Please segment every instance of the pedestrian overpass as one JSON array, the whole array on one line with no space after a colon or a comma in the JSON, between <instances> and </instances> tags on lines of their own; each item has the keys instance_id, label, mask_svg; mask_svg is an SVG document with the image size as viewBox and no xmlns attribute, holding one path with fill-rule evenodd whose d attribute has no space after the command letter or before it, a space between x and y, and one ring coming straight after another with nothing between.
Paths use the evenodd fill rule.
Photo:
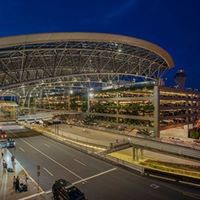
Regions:
<instances>
[{"instance_id":1,"label":"pedestrian overpass","mask_svg":"<svg viewBox=\"0 0 200 200\"><path fill-rule=\"evenodd\" d=\"M114 142L116 143L111 143L109 148L105 151L104 150L103 154L108 154L114 152L115 152L129 148L133 148L132 149L133 160L138 160L143 158L143 150L146 150L154 152L159 153L165 154L178 157L180 158L187 159L195 161L200 161L200 148L198 149L191 148L184 146L163 142L151 139L132 137L131 139L120 141Z\"/></svg>"}]
</instances>

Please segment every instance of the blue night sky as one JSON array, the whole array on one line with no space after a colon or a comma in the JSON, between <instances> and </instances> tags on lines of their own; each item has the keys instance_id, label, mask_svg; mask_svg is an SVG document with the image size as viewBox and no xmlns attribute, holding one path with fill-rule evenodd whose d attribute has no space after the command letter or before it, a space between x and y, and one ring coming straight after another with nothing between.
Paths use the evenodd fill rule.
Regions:
<instances>
[{"instance_id":1,"label":"blue night sky","mask_svg":"<svg viewBox=\"0 0 200 200\"><path fill-rule=\"evenodd\" d=\"M74 0L70 1L66 0L0 0L0 36L6 36L33 33L52 32L100 32L122 34L136 37L150 41L159 45L168 51L172 56L175 62L175 68L169 72L165 74L168 78L168 82L172 82L174 73L182 67L185 71L188 78L187 83L187 87L200 88L199 76L200 72L199 50L200 46L200 0L98 0Z\"/></svg>"}]
</instances>

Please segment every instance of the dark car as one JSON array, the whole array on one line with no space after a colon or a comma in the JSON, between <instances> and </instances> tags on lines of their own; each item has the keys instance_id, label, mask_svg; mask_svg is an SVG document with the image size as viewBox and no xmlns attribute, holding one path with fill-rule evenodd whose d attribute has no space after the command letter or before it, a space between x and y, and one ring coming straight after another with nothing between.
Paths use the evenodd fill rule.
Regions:
<instances>
[{"instance_id":1,"label":"dark car","mask_svg":"<svg viewBox=\"0 0 200 200\"><path fill-rule=\"evenodd\" d=\"M4 139L0 140L0 148L14 148L16 146L16 142L14 141L15 140L10 138L6 140L7 139Z\"/></svg>"},{"instance_id":2,"label":"dark car","mask_svg":"<svg viewBox=\"0 0 200 200\"><path fill-rule=\"evenodd\" d=\"M10 138L7 140L7 148L14 148L16 145L16 143L14 139Z\"/></svg>"},{"instance_id":3,"label":"dark car","mask_svg":"<svg viewBox=\"0 0 200 200\"><path fill-rule=\"evenodd\" d=\"M63 179L58 179L60 180L55 181L52 188L53 196L55 200L86 200L84 193L81 192L78 188L74 186L69 182Z\"/></svg>"}]
</instances>

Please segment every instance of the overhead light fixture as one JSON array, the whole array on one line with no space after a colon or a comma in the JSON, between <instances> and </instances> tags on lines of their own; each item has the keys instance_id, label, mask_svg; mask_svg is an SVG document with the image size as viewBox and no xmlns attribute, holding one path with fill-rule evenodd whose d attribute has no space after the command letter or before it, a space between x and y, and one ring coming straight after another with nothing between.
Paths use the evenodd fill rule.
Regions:
<instances>
[{"instance_id":1,"label":"overhead light fixture","mask_svg":"<svg viewBox=\"0 0 200 200\"><path fill-rule=\"evenodd\" d=\"M89 97L92 98L93 98L94 94L93 93L89 93Z\"/></svg>"},{"instance_id":2,"label":"overhead light fixture","mask_svg":"<svg viewBox=\"0 0 200 200\"><path fill-rule=\"evenodd\" d=\"M121 47L120 49L119 47L118 52L121 53L122 51Z\"/></svg>"}]
</instances>

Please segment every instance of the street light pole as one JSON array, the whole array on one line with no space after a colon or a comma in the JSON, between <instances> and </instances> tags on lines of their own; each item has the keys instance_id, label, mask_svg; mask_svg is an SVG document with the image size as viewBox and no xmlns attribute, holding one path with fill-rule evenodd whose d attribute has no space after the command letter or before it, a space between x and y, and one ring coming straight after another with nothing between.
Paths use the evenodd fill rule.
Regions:
<instances>
[{"instance_id":1,"label":"street light pole","mask_svg":"<svg viewBox=\"0 0 200 200\"><path fill-rule=\"evenodd\" d=\"M37 165L37 176L38 180L37 178L38 185L37 190L38 188L38 194L39 192L39 185L40 181L39 183L40 171L40 165Z\"/></svg>"},{"instance_id":2,"label":"street light pole","mask_svg":"<svg viewBox=\"0 0 200 200\"><path fill-rule=\"evenodd\" d=\"M53 124L55 125L55 135L59 135L59 124L55 124L57 123Z\"/></svg>"},{"instance_id":3,"label":"street light pole","mask_svg":"<svg viewBox=\"0 0 200 200\"><path fill-rule=\"evenodd\" d=\"M59 137L59 124L57 124L57 134Z\"/></svg>"},{"instance_id":4,"label":"street light pole","mask_svg":"<svg viewBox=\"0 0 200 200\"><path fill-rule=\"evenodd\" d=\"M87 87L87 101L88 99L87 104L87 111L89 114L90 108L90 100L89 89Z\"/></svg>"},{"instance_id":5,"label":"street light pole","mask_svg":"<svg viewBox=\"0 0 200 200\"><path fill-rule=\"evenodd\" d=\"M87 94L88 100L87 105L88 103L87 111L89 114L90 110L90 98L92 98L94 94L91 92L89 91L93 91L93 88L88 89L87 87Z\"/></svg>"}]
</instances>

